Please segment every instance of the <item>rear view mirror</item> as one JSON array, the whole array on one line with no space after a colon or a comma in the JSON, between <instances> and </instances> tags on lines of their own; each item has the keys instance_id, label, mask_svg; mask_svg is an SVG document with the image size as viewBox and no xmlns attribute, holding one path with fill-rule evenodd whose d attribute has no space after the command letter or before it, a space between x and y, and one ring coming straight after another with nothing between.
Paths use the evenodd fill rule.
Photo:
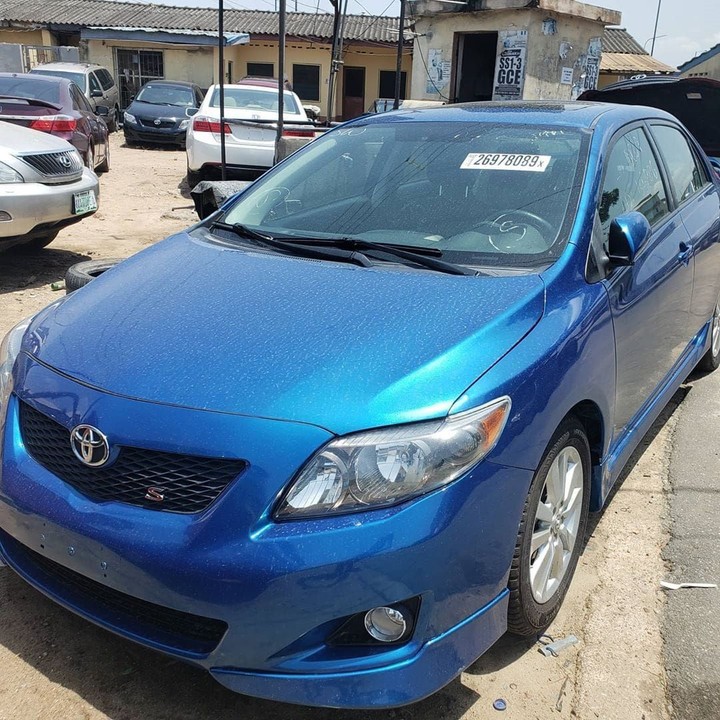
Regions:
<instances>
[{"instance_id":1,"label":"rear view mirror","mask_svg":"<svg viewBox=\"0 0 720 720\"><path fill-rule=\"evenodd\" d=\"M109 115L109 108L105 106L100 106L98 105L95 109L95 111L96 115L100 116L105 117Z\"/></svg>"},{"instance_id":2,"label":"rear view mirror","mask_svg":"<svg viewBox=\"0 0 720 720\"><path fill-rule=\"evenodd\" d=\"M186 108L185 113L187 117L191 117L197 114L199 109L200 108Z\"/></svg>"},{"instance_id":3,"label":"rear view mirror","mask_svg":"<svg viewBox=\"0 0 720 720\"><path fill-rule=\"evenodd\" d=\"M100 90L91 90L90 95L90 97L95 98L102 97L104 93Z\"/></svg>"},{"instance_id":4,"label":"rear view mirror","mask_svg":"<svg viewBox=\"0 0 720 720\"><path fill-rule=\"evenodd\" d=\"M617 217L611 222L607 250L610 267L627 266L634 264L637 252L647 240L651 233L651 227L645 216L638 212L634 211Z\"/></svg>"}]
</instances>

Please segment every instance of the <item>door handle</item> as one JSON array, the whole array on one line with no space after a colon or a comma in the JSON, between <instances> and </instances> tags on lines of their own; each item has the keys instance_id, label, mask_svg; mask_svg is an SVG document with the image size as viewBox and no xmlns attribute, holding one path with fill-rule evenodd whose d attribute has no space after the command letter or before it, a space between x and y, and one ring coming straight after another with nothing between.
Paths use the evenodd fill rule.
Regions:
<instances>
[{"instance_id":1,"label":"door handle","mask_svg":"<svg viewBox=\"0 0 720 720\"><path fill-rule=\"evenodd\" d=\"M688 265L691 258L693 254L693 248L692 244L685 243L684 241L681 241L679 245L680 252L677 257L679 261L686 265Z\"/></svg>"}]
</instances>

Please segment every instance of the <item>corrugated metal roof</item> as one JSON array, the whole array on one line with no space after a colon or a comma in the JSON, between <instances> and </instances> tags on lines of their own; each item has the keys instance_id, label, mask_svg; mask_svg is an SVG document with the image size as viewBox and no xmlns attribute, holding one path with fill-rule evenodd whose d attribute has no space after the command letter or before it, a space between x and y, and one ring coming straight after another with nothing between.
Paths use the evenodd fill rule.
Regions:
<instances>
[{"instance_id":1,"label":"corrugated metal roof","mask_svg":"<svg viewBox=\"0 0 720 720\"><path fill-rule=\"evenodd\" d=\"M678 68L682 73L690 70L720 53L720 44L717 44L705 52L678 66Z\"/></svg>"},{"instance_id":2,"label":"corrugated metal roof","mask_svg":"<svg viewBox=\"0 0 720 720\"><path fill-rule=\"evenodd\" d=\"M665 64L646 53L644 54L621 53L603 52L601 59L600 68L601 72L617 73L621 74L630 73L675 73L677 69Z\"/></svg>"},{"instance_id":3,"label":"corrugated metal roof","mask_svg":"<svg viewBox=\"0 0 720 720\"><path fill-rule=\"evenodd\" d=\"M8 23L75 26L79 28L93 26L182 30L217 31L217 11L212 8L197 8L98 0L0 0L0 26ZM397 43L399 17L347 15L343 34L346 41L359 41ZM251 35L278 35L278 14L271 11L226 9L224 13L224 25L227 32L246 32ZM332 37L333 15L326 13L287 13L287 34L294 37L326 40ZM405 42L412 41L409 35Z\"/></svg>"},{"instance_id":4,"label":"corrugated metal roof","mask_svg":"<svg viewBox=\"0 0 720 720\"><path fill-rule=\"evenodd\" d=\"M647 51L634 39L626 29L622 28L606 28L603 37L603 52L612 53L627 53L637 55L648 55Z\"/></svg>"}]
</instances>

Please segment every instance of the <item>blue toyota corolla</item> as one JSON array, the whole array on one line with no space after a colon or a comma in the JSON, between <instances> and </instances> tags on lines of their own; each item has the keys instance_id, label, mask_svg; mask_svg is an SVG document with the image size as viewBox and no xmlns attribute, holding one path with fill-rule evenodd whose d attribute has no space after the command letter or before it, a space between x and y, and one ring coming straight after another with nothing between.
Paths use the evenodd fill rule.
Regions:
<instances>
[{"instance_id":1,"label":"blue toyota corolla","mask_svg":"<svg viewBox=\"0 0 720 720\"><path fill-rule=\"evenodd\" d=\"M671 395L696 365L710 371L720 364L720 198L707 159L682 126L661 110L580 104L483 104L391 113L341 125L280 164L207 220L148 249L11 330L0 348L0 553L7 564L46 595L104 628L205 668L224 686L250 695L312 705L366 708L407 704L438 690L491 646L507 629L526 636L544 630L557 614L582 550L588 512L601 507L627 459Z\"/></svg>"}]
</instances>

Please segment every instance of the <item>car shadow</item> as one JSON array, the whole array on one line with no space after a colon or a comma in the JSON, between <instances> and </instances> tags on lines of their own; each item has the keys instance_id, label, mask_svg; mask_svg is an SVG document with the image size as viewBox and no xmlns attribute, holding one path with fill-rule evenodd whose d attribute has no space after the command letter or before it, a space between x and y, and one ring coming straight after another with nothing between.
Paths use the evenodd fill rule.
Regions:
<instances>
[{"instance_id":1,"label":"car shadow","mask_svg":"<svg viewBox=\"0 0 720 720\"><path fill-rule=\"evenodd\" d=\"M88 255L50 247L41 250L33 251L18 246L0 252L0 294L41 287L57 281L62 281L68 268L75 263L90 259Z\"/></svg>"},{"instance_id":2,"label":"car shadow","mask_svg":"<svg viewBox=\"0 0 720 720\"><path fill-rule=\"evenodd\" d=\"M66 717L84 717L89 714L84 702L112 720L182 719L245 720L418 720L455 720L465 716L471 706L478 701L479 695L456 679L433 696L410 706L389 710L361 711L333 710L292 705L240 695L223 688L205 671L144 648L97 627L57 605L27 584L9 568L0 568L0 602L3 608L3 619L0 625L0 644L12 654L13 676L18 677L18 664L24 663L47 678L53 697L41 698L42 707L47 711L58 701L68 710Z\"/></svg>"}]
</instances>

